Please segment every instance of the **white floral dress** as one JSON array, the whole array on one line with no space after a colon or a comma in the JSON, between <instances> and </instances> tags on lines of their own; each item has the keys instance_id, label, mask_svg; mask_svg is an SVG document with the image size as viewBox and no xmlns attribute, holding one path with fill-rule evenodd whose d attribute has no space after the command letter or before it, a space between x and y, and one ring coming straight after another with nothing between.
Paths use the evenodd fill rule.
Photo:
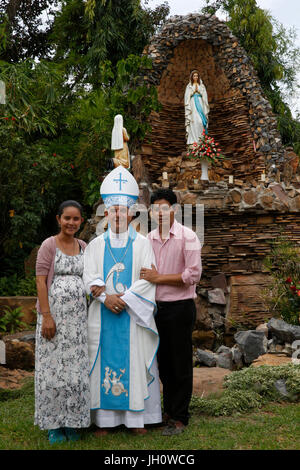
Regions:
<instances>
[{"instance_id":1,"label":"white floral dress","mask_svg":"<svg viewBox=\"0 0 300 470\"><path fill-rule=\"evenodd\" d=\"M54 275L49 294L49 302L50 310L56 324L56 334L50 341L41 336L42 315L38 315L36 334L35 396L35 424L42 429L55 429L63 427L81 428L90 426L90 403L88 345L87 334L87 309L85 291L82 279L83 269L83 252L75 256L69 256L63 253L57 247L55 260Z\"/></svg>"}]
</instances>

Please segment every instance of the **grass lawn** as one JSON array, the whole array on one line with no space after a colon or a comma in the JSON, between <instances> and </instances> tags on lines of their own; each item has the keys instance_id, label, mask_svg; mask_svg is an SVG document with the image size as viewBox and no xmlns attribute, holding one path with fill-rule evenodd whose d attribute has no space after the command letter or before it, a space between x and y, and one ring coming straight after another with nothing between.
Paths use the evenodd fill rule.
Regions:
<instances>
[{"instance_id":1,"label":"grass lawn","mask_svg":"<svg viewBox=\"0 0 300 470\"><path fill-rule=\"evenodd\" d=\"M21 450L70 449L79 450L203 450L247 450L300 449L300 403L294 404L268 404L261 411L228 417L210 417L193 412L190 424L183 434L178 436L168 437L161 436L161 429L151 428L146 436L134 436L124 428L115 430L112 434L97 439L91 431L86 430L82 431L82 439L75 443L69 443L50 445L47 439L47 433L41 430L33 424L34 400L33 381L31 379L24 387L20 397L0 402L0 449Z\"/></svg>"}]
</instances>

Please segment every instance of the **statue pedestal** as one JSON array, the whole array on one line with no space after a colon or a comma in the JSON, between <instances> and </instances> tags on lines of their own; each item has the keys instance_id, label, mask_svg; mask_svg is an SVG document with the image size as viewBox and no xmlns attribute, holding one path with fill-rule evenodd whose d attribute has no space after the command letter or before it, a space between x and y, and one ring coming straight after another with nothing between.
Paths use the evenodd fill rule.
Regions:
<instances>
[{"instance_id":1,"label":"statue pedestal","mask_svg":"<svg viewBox=\"0 0 300 470\"><path fill-rule=\"evenodd\" d=\"M208 161L206 159L202 159L200 160L201 166L201 180L204 181L209 181L208 172Z\"/></svg>"}]
</instances>

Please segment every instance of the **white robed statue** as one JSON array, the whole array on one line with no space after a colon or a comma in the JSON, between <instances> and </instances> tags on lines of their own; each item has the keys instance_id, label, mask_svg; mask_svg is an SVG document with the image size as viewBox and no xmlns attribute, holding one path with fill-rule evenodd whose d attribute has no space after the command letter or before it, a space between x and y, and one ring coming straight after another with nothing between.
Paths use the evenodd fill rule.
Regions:
<instances>
[{"instance_id":1,"label":"white robed statue","mask_svg":"<svg viewBox=\"0 0 300 470\"><path fill-rule=\"evenodd\" d=\"M184 100L185 112L185 121L187 144L188 145L198 142L203 133L203 129L207 134L208 126L208 115L210 111L206 89L201 79L198 70L193 70L190 75L190 81L186 87Z\"/></svg>"},{"instance_id":2,"label":"white robed statue","mask_svg":"<svg viewBox=\"0 0 300 470\"><path fill-rule=\"evenodd\" d=\"M140 278L141 267L149 267L156 262L150 242L128 225L131 219L130 208L138 198L139 188L131 173L119 165L104 179L100 191L105 204L109 227L107 231L90 242L85 251L84 258L84 273L83 278L87 293L93 292L93 299L89 307L88 320L88 332L90 367L90 376L92 420L99 428L109 428L123 424L138 431L144 431L144 425L161 422L160 392L156 356L159 340L153 314L156 308L155 301L155 285ZM101 286L105 286L105 292L97 296L97 292Z\"/></svg>"},{"instance_id":3,"label":"white robed statue","mask_svg":"<svg viewBox=\"0 0 300 470\"><path fill-rule=\"evenodd\" d=\"M119 114L114 117L114 124L112 132L111 143L111 149L114 150L114 156L113 160L115 168L121 164L124 168L129 169L130 167L130 155L128 145L129 137L126 128L123 127L123 116Z\"/></svg>"}]
</instances>

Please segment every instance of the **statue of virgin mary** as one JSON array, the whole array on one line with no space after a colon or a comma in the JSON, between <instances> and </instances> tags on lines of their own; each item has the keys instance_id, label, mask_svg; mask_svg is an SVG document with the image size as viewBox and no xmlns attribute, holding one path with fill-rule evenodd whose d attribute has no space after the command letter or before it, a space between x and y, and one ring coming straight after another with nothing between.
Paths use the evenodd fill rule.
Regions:
<instances>
[{"instance_id":1,"label":"statue of virgin mary","mask_svg":"<svg viewBox=\"0 0 300 470\"><path fill-rule=\"evenodd\" d=\"M184 100L185 110L185 121L187 144L188 145L198 142L203 133L203 129L207 134L208 124L208 116L210 108L209 107L206 89L197 70L193 70L190 75L190 80L186 88Z\"/></svg>"}]
</instances>

